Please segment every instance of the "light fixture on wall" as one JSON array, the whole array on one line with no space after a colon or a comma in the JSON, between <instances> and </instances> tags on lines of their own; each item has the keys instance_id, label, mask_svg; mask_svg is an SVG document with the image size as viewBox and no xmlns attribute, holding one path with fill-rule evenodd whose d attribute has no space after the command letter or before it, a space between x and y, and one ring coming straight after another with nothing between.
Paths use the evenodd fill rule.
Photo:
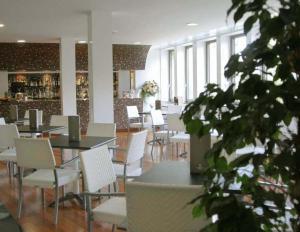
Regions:
<instances>
[{"instance_id":1,"label":"light fixture on wall","mask_svg":"<svg viewBox=\"0 0 300 232\"><path fill-rule=\"evenodd\" d=\"M188 23L185 25L193 27L194 26L198 26L198 24L193 22L189 22L191 23Z\"/></svg>"},{"instance_id":2,"label":"light fixture on wall","mask_svg":"<svg viewBox=\"0 0 300 232\"><path fill-rule=\"evenodd\" d=\"M0 28L2 28L6 26L2 23L0 23Z\"/></svg>"},{"instance_id":3,"label":"light fixture on wall","mask_svg":"<svg viewBox=\"0 0 300 232\"><path fill-rule=\"evenodd\" d=\"M21 39L16 41L19 43L25 43L27 41L23 39Z\"/></svg>"},{"instance_id":4,"label":"light fixture on wall","mask_svg":"<svg viewBox=\"0 0 300 232\"><path fill-rule=\"evenodd\" d=\"M88 42L84 40L79 40L78 43L81 44L86 44Z\"/></svg>"}]
</instances>

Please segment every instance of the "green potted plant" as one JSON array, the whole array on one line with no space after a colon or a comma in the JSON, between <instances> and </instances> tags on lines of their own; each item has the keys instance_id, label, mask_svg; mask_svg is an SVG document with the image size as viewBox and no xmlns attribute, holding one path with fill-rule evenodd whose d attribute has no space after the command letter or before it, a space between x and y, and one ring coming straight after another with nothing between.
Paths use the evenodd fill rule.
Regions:
<instances>
[{"instance_id":1,"label":"green potted plant","mask_svg":"<svg viewBox=\"0 0 300 232\"><path fill-rule=\"evenodd\" d=\"M231 57L225 69L225 76L230 80L237 76L241 77L239 83L230 85L225 91L213 84L207 85L206 90L196 99L186 107L182 117L189 133L201 137L210 134L210 130L216 130L219 136L218 140L206 154L207 167L202 172L206 176L204 194L195 200L197 204L193 211L194 216L199 216L205 213L209 217L218 215L217 221L206 226L202 231L296 231L300 231L300 128L299 124L300 108L300 0L275 0L271 6L268 0L232 0L232 4L227 14L233 13L234 22L244 20L244 30L245 34L255 27L259 28L260 36L243 50L240 54L236 54ZM259 145L265 148L257 154L254 150L242 155L230 162L222 155L234 156L237 150L246 146L255 147ZM288 129L292 121L296 122L296 131ZM236 192L231 187L233 183L241 185ZM202 109L204 112L201 119L199 115Z\"/></svg>"}]
</instances>

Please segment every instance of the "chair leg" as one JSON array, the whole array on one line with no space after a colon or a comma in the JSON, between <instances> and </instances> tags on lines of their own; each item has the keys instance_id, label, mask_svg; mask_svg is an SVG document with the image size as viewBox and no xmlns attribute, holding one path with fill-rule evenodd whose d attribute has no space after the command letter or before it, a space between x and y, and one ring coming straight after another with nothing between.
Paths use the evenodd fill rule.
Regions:
<instances>
[{"instance_id":1,"label":"chair leg","mask_svg":"<svg viewBox=\"0 0 300 232\"><path fill-rule=\"evenodd\" d=\"M114 232L116 227L114 223L112 226L112 232Z\"/></svg>"},{"instance_id":2,"label":"chair leg","mask_svg":"<svg viewBox=\"0 0 300 232\"><path fill-rule=\"evenodd\" d=\"M92 232L93 230L92 220L91 205L91 198L90 196L86 196L87 212L88 216L87 214L88 217L87 222L88 232Z\"/></svg>"},{"instance_id":3,"label":"chair leg","mask_svg":"<svg viewBox=\"0 0 300 232\"><path fill-rule=\"evenodd\" d=\"M56 184L55 189L55 203L54 220L55 226L58 222L58 216L59 200L59 188Z\"/></svg>"},{"instance_id":4,"label":"chair leg","mask_svg":"<svg viewBox=\"0 0 300 232\"><path fill-rule=\"evenodd\" d=\"M42 206L44 209L45 205L45 192L43 188L41 188L41 196Z\"/></svg>"},{"instance_id":5,"label":"chair leg","mask_svg":"<svg viewBox=\"0 0 300 232\"><path fill-rule=\"evenodd\" d=\"M22 178L22 172L21 168L18 168L18 178L19 182L18 180L19 189L18 187L19 191L18 207L17 216L19 220L21 216L22 205L23 201L23 193Z\"/></svg>"}]
</instances>

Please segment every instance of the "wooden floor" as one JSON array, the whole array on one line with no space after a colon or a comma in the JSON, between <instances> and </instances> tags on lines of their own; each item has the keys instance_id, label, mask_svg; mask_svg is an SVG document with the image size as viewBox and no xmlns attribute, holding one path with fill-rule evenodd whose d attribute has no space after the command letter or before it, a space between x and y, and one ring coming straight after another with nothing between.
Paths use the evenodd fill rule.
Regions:
<instances>
[{"instance_id":1,"label":"wooden floor","mask_svg":"<svg viewBox=\"0 0 300 232\"><path fill-rule=\"evenodd\" d=\"M87 218L84 210L74 201L65 202L59 209L59 221L57 227L53 223L53 208L49 207L42 207L41 200L40 189L29 187L24 187L24 202L21 219L19 222L25 232L48 232L52 231L61 232L78 232L87 231L86 226ZM16 218L17 200L17 180L14 178L10 184L9 180L6 165L0 162L0 201L5 205L12 215ZM159 145L155 145L153 155L154 153L154 163L157 163L164 159L172 160L177 159L175 144L173 150L170 145L164 146L162 151ZM150 169L153 164L150 154L151 148L152 145L147 145L146 148L144 163L144 171ZM105 232L111 231L111 224L94 222L94 231ZM127 147L127 133L121 131L118 135L118 144L122 147ZM50 203L53 199L53 195L52 190L46 190L46 205ZM59 158L60 156L57 150L55 151L57 162L60 162ZM117 154L118 158L122 158L123 154ZM124 186L120 186L121 191ZM181 151L184 148L180 147Z\"/></svg>"}]
</instances>

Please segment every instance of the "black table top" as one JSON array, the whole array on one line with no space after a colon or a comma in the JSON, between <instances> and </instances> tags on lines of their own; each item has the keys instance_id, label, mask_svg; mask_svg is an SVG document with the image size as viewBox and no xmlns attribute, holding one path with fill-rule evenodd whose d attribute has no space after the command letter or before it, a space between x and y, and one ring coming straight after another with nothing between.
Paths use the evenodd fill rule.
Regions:
<instances>
[{"instance_id":1,"label":"black table top","mask_svg":"<svg viewBox=\"0 0 300 232\"><path fill-rule=\"evenodd\" d=\"M69 136L65 135L61 135L56 137L50 138L50 142L52 147L55 148L69 149L73 149L86 150L98 147L109 143L115 140L117 139L114 137L104 137L86 136L82 136L80 141L76 142L72 141L69 141Z\"/></svg>"},{"instance_id":2,"label":"black table top","mask_svg":"<svg viewBox=\"0 0 300 232\"><path fill-rule=\"evenodd\" d=\"M155 165L148 171L142 174L141 176L134 178L134 181L140 182L160 184L165 184L185 186L188 185L202 185L203 183L204 177L198 174L190 174L190 166L189 162L185 161L163 161L160 163Z\"/></svg>"},{"instance_id":3,"label":"black table top","mask_svg":"<svg viewBox=\"0 0 300 232\"><path fill-rule=\"evenodd\" d=\"M53 131L61 129L65 128L62 126L50 126L42 125L37 128L32 128L28 125L18 125L18 131L21 133L44 133Z\"/></svg>"}]
</instances>

